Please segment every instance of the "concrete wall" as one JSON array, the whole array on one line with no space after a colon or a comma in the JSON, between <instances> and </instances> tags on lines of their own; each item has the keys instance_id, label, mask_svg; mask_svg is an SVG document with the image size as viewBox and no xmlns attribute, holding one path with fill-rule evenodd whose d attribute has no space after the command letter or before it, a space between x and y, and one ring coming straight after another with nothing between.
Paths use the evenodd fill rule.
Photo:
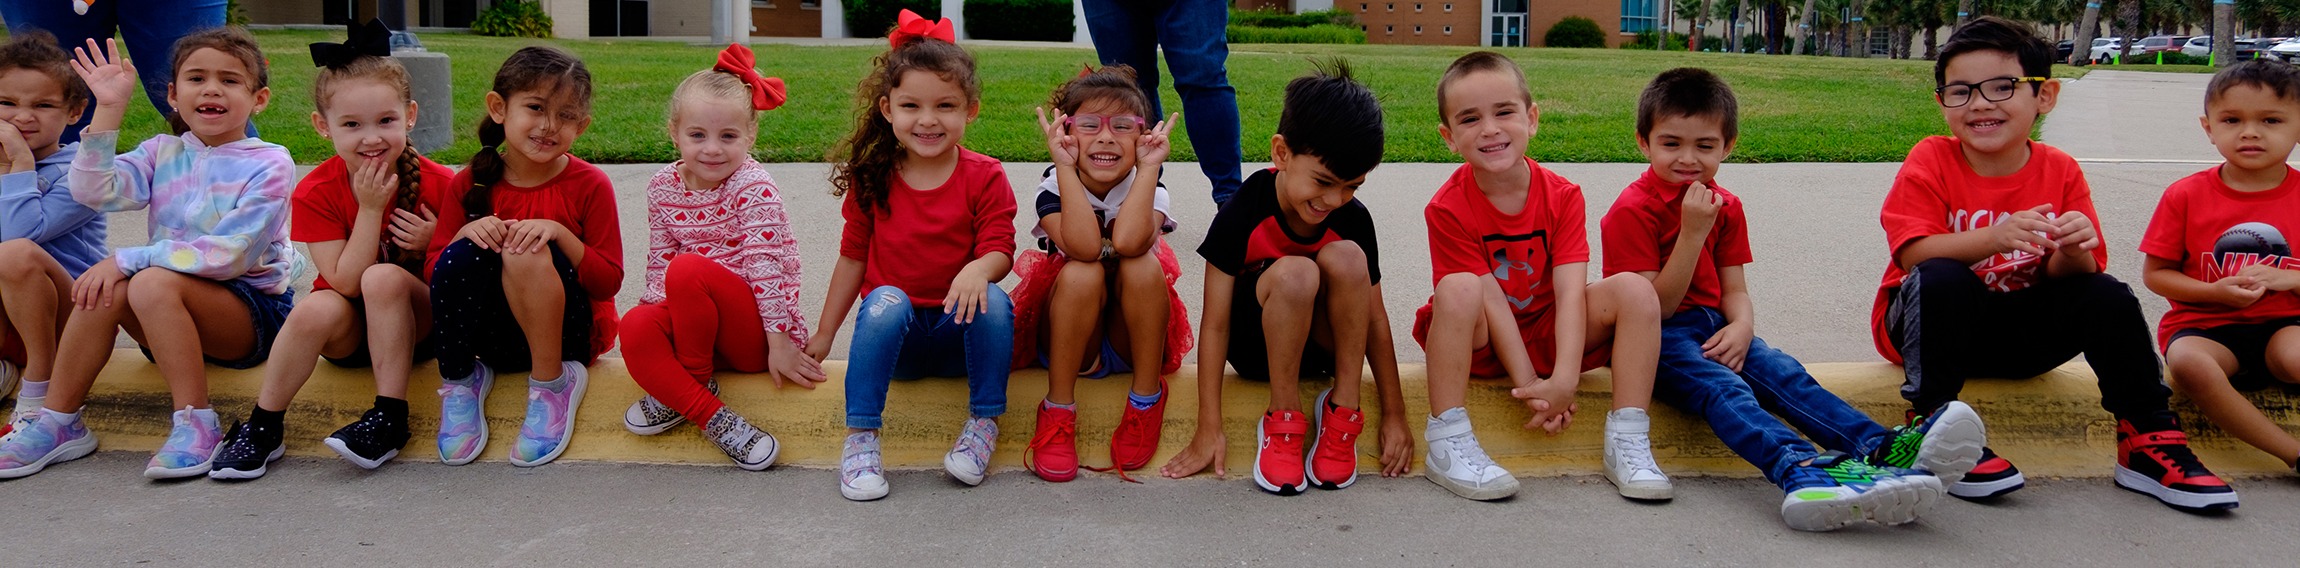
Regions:
<instances>
[{"instance_id":1,"label":"concrete wall","mask_svg":"<svg viewBox=\"0 0 2300 568\"><path fill-rule=\"evenodd\" d=\"M800 0L771 0L772 8L760 7L759 2L750 2L752 16L753 36L772 37L823 37L823 7L803 7Z\"/></svg>"},{"instance_id":2,"label":"concrete wall","mask_svg":"<svg viewBox=\"0 0 2300 568\"><path fill-rule=\"evenodd\" d=\"M538 0L546 13L553 19L553 37L564 39L580 39L590 37L589 0Z\"/></svg>"},{"instance_id":3,"label":"concrete wall","mask_svg":"<svg viewBox=\"0 0 2300 568\"><path fill-rule=\"evenodd\" d=\"M252 24L323 24L323 6L320 2L312 0L242 0L238 6ZM373 1L364 3L363 11L373 12ZM410 2L409 7L414 8L415 4Z\"/></svg>"},{"instance_id":4,"label":"concrete wall","mask_svg":"<svg viewBox=\"0 0 2300 568\"><path fill-rule=\"evenodd\" d=\"M657 36L711 36L712 4L717 0L654 0L649 3L649 34Z\"/></svg>"}]
</instances>

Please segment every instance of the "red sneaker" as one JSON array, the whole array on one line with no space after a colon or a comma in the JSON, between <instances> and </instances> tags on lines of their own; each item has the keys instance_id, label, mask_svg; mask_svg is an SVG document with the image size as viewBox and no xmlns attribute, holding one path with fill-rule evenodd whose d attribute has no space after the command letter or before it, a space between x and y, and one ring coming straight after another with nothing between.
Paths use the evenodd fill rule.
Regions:
<instances>
[{"instance_id":1,"label":"red sneaker","mask_svg":"<svg viewBox=\"0 0 2300 568\"><path fill-rule=\"evenodd\" d=\"M1124 407L1121 420L1112 438L1110 454L1114 468L1121 471L1138 469L1146 466L1158 449L1162 431L1164 408L1166 400L1165 381L1160 378L1160 396L1149 409L1136 409L1130 401L1123 403Z\"/></svg>"},{"instance_id":2,"label":"red sneaker","mask_svg":"<svg viewBox=\"0 0 2300 568\"><path fill-rule=\"evenodd\" d=\"M1317 397L1315 411L1321 419L1317 423L1318 436L1310 449L1310 456L1306 466L1309 484L1324 489L1333 490L1345 488L1353 484L1357 473L1357 454L1355 445L1364 427L1363 414L1359 409L1328 405L1333 389L1329 388Z\"/></svg>"},{"instance_id":3,"label":"red sneaker","mask_svg":"<svg viewBox=\"0 0 2300 568\"><path fill-rule=\"evenodd\" d=\"M2151 432L2140 432L2131 421L2119 419L2117 435L2119 448L2118 463L2115 469L2115 483L2122 488L2151 496L2176 509L2195 511L2234 509L2238 506L2238 496L2232 488L2205 468L2188 447L2186 436L2175 426Z\"/></svg>"},{"instance_id":4,"label":"red sneaker","mask_svg":"<svg viewBox=\"0 0 2300 568\"><path fill-rule=\"evenodd\" d=\"M1026 463L1033 473L1042 479L1052 482L1066 482L1077 478L1078 458L1075 446L1076 410L1057 408L1042 402L1037 413L1035 433L1026 453Z\"/></svg>"},{"instance_id":5,"label":"red sneaker","mask_svg":"<svg viewBox=\"0 0 2300 568\"><path fill-rule=\"evenodd\" d=\"M1264 490L1279 495L1288 496L1300 493L1304 487L1304 453L1305 437L1311 429L1310 422L1298 411L1273 411L1266 413L1256 426L1259 445L1253 468L1255 482Z\"/></svg>"}]
</instances>

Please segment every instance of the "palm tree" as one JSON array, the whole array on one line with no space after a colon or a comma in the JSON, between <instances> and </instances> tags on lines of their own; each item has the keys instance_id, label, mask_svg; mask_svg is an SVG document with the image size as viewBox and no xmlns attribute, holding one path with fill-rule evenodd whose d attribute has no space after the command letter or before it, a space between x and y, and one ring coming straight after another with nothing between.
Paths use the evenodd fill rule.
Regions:
<instances>
[{"instance_id":1,"label":"palm tree","mask_svg":"<svg viewBox=\"0 0 2300 568\"><path fill-rule=\"evenodd\" d=\"M1818 28L1817 15L1815 11L1817 0L1804 0L1803 7L1799 15L1799 32L1792 51L1793 54L1804 54L1808 38L1814 34Z\"/></svg>"},{"instance_id":2,"label":"palm tree","mask_svg":"<svg viewBox=\"0 0 2300 568\"><path fill-rule=\"evenodd\" d=\"M2119 55L2120 59L2130 55L2135 39L2139 37L2139 31L2141 12L2141 0L2121 0L2118 12L2118 21L2123 24L2122 33L2123 40Z\"/></svg>"},{"instance_id":3,"label":"palm tree","mask_svg":"<svg viewBox=\"0 0 2300 568\"><path fill-rule=\"evenodd\" d=\"M2081 18L2078 23L2077 34L2072 44L2072 49L2068 63L2074 64L2081 59L2089 60L2096 27L2099 19L2100 5L2100 0L2085 0L2086 4Z\"/></svg>"}]
</instances>

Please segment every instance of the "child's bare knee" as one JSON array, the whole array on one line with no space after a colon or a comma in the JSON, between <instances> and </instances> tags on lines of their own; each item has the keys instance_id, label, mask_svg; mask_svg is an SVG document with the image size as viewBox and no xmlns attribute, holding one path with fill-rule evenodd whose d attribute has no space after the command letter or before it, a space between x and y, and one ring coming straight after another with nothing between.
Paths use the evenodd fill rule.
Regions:
<instances>
[{"instance_id":1,"label":"child's bare knee","mask_svg":"<svg viewBox=\"0 0 2300 568\"><path fill-rule=\"evenodd\" d=\"M180 305L182 296L192 277L165 268L150 268L139 271L126 281L126 289L118 292L125 295L129 303L139 310L152 308L171 303Z\"/></svg>"},{"instance_id":2,"label":"child's bare knee","mask_svg":"<svg viewBox=\"0 0 2300 568\"><path fill-rule=\"evenodd\" d=\"M1270 297L1300 298L1306 300L1315 296L1321 287L1322 277L1319 266L1307 258L1290 256L1276 259L1263 272L1256 288L1266 291Z\"/></svg>"},{"instance_id":3,"label":"child's bare knee","mask_svg":"<svg viewBox=\"0 0 2300 568\"><path fill-rule=\"evenodd\" d=\"M1626 317L1658 318L1660 311L1657 294L1650 281L1639 275L1624 272L1604 279L1599 282L1611 296L1618 310Z\"/></svg>"},{"instance_id":4,"label":"child's bare knee","mask_svg":"<svg viewBox=\"0 0 2300 568\"><path fill-rule=\"evenodd\" d=\"M1465 273L1456 273L1447 275L1440 279L1433 290L1432 305L1433 315L1444 314L1457 317L1476 313L1482 308L1484 288L1482 277Z\"/></svg>"},{"instance_id":5,"label":"child's bare knee","mask_svg":"<svg viewBox=\"0 0 2300 568\"><path fill-rule=\"evenodd\" d=\"M331 291L321 291L314 293L296 306L283 321L281 335L330 334L340 324L348 323L353 316L349 304L342 296Z\"/></svg>"},{"instance_id":6,"label":"child's bare knee","mask_svg":"<svg viewBox=\"0 0 2300 568\"><path fill-rule=\"evenodd\" d=\"M0 242L0 281L16 281L45 276L45 271L36 270L49 255L36 243L24 237Z\"/></svg>"},{"instance_id":7,"label":"child's bare knee","mask_svg":"<svg viewBox=\"0 0 2300 568\"><path fill-rule=\"evenodd\" d=\"M1344 240L1325 245L1317 252L1317 264L1330 274L1342 275L1347 274L1365 274L1367 270L1367 253L1354 242Z\"/></svg>"},{"instance_id":8,"label":"child's bare knee","mask_svg":"<svg viewBox=\"0 0 2300 568\"><path fill-rule=\"evenodd\" d=\"M532 253L505 254L501 256L504 276L509 279L518 279L522 280L541 277L540 275L549 274L556 279L556 269L552 256L549 252Z\"/></svg>"}]
</instances>

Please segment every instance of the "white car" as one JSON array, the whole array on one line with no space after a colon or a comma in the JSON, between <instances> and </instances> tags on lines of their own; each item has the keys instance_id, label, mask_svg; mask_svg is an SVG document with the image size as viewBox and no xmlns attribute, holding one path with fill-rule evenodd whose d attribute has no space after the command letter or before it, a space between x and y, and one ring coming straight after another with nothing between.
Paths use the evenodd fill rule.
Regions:
<instances>
[{"instance_id":1,"label":"white car","mask_svg":"<svg viewBox=\"0 0 2300 568\"><path fill-rule=\"evenodd\" d=\"M2209 57L2211 53L2213 37L2208 36L2196 36L2191 38L2180 49L2180 53L2193 57Z\"/></svg>"},{"instance_id":2,"label":"white car","mask_svg":"<svg viewBox=\"0 0 2300 568\"><path fill-rule=\"evenodd\" d=\"M2089 53L2090 59L2097 64L2104 64L2110 62L2122 50L2123 38L2095 38Z\"/></svg>"},{"instance_id":3,"label":"white car","mask_svg":"<svg viewBox=\"0 0 2300 568\"><path fill-rule=\"evenodd\" d=\"M2268 50L2270 55L2288 63L2300 58L2300 38L2293 38L2277 44Z\"/></svg>"}]
</instances>

